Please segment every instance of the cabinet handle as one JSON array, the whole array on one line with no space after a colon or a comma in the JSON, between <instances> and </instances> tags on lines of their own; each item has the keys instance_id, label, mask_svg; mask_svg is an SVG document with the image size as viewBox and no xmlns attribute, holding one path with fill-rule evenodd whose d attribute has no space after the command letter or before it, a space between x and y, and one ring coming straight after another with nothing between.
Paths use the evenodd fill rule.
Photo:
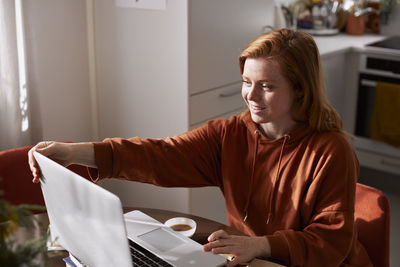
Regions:
<instances>
[{"instance_id":1,"label":"cabinet handle","mask_svg":"<svg viewBox=\"0 0 400 267\"><path fill-rule=\"evenodd\" d=\"M381 164L388 166L394 167L396 168L400 168L400 164L399 163L391 162L387 160L383 159L381 159Z\"/></svg>"},{"instance_id":2,"label":"cabinet handle","mask_svg":"<svg viewBox=\"0 0 400 267\"><path fill-rule=\"evenodd\" d=\"M227 93L223 93L219 94L219 98L220 97L224 98L233 96L241 93L241 91L236 91L235 89L235 91Z\"/></svg>"}]
</instances>

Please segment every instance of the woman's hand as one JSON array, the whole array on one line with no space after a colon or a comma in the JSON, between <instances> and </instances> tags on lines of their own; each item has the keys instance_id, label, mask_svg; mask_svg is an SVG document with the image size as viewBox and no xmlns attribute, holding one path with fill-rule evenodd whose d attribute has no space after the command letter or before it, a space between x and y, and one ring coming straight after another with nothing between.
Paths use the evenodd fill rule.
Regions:
<instances>
[{"instance_id":1,"label":"woman's hand","mask_svg":"<svg viewBox=\"0 0 400 267\"><path fill-rule=\"evenodd\" d=\"M227 267L235 266L240 263L248 262L257 257L270 257L270 245L267 238L263 236L256 237L240 236L231 235L227 234L224 230L220 230L211 234L208 238L209 243L205 244L203 247L203 251L210 251L214 254L230 254L234 255L233 260L227 263Z\"/></svg>"},{"instance_id":2,"label":"woman's hand","mask_svg":"<svg viewBox=\"0 0 400 267\"><path fill-rule=\"evenodd\" d=\"M40 169L33 155L34 151L38 152L64 166L68 166L72 164L77 164L95 167L95 161L93 145L90 143L61 143L57 142L48 141L44 142L40 142L28 152L29 165L33 176L32 183L38 183L41 176Z\"/></svg>"}]
</instances>

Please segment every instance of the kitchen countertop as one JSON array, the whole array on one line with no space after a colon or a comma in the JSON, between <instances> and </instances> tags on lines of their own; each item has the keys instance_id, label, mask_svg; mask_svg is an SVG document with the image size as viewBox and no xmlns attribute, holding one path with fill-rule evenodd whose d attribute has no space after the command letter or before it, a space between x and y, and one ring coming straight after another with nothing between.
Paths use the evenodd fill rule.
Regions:
<instances>
[{"instance_id":1,"label":"kitchen countertop","mask_svg":"<svg viewBox=\"0 0 400 267\"><path fill-rule=\"evenodd\" d=\"M379 41L385 38L387 36L372 34L366 34L358 36L356 35L351 35L340 33L341 34L330 36L312 36L316 42L320 52L321 57L327 57L353 49L353 50L362 51L366 50L365 45L373 42Z\"/></svg>"}]
</instances>

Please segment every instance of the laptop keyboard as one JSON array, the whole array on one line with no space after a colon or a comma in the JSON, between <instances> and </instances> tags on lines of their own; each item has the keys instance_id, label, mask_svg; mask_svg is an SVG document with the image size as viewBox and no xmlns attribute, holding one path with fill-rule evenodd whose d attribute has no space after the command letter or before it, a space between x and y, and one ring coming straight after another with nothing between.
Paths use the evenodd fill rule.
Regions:
<instances>
[{"instance_id":1,"label":"laptop keyboard","mask_svg":"<svg viewBox=\"0 0 400 267\"><path fill-rule=\"evenodd\" d=\"M129 241L129 245L131 253L132 260L133 262L133 266L147 266L154 267L152 266L161 267L159 266L164 267L170 266L172 267L172 265L152 253L134 242L132 240L128 239Z\"/></svg>"}]
</instances>

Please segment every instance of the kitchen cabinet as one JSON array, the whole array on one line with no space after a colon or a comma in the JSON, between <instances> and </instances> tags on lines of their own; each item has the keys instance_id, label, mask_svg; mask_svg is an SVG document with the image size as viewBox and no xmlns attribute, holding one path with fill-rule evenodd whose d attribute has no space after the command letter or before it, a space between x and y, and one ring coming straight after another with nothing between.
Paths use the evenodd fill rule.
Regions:
<instances>
[{"instance_id":1,"label":"kitchen cabinet","mask_svg":"<svg viewBox=\"0 0 400 267\"><path fill-rule=\"evenodd\" d=\"M329 38L331 39L319 37L315 38L319 47L323 50L322 57L322 62L324 70L327 97L342 117L344 130L354 135L351 139L354 148L356 152L361 166L381 171L398 175L400 172L400 149L382 142L378 142L367 137L357 135L356 130L356 122L357 106L359 95L359 74L362 72L376 75L388 75L381 71L366 70L362 59L369 55L373 55L379 58L386 58L391 60L398 59L399 54L392 51L391 52L374 50L365 46L367 44L382 40L385 36L373 35L368 35L359 37L339 36ZM336 50L329 46L328 42L332 44L340 43L340 47ZM398 75L389 73L389 77L398 79ZM365 85L362 90L366 90ZM369 106L369 111L373 108Z\"/></svg>"},{"instance_id":2,"label":"kitchen cabinet","mask_svg":"<svg viewBox=\"0 0 400 267\"><path fill-rule=\"evenodd\" d=\"M398 87L400 83L400 75L396 72L395 68L400 62L400 52L395 49L379 49L367 47L363 50L358 52L357 69L358 71L356 84L357 88L354 99L356 114L353 120L353 132L355 136L353 144L355 148L361 165L368 168L398 175L400 174L400 149L392 143L377 139L372 138L372 116L377 113L379 124L387 118L392 118L391 124L396 125L395 117L389 117L397 112L392 111L389 113L381 113L380 109L375 113L376 101L379 94L378 82L386 82ZM395 105L394 102L387 101L384 105ZM392 131L386 127L379 130L385 129L387 134ZM377 60L380 64L374 65L369 62L376 62ZM397 99L393 95L392 100Z\"/></svg>"},{"instance_id":3,"label":"kitchen cabinet","mask_svg":"<svg viewBox=\"0 0 400 267\"><path fill-rule=\"evenodd\" d=\"M363 50L366 44L382 40L384 36L372 34L367 34L360 36L355 36L343 34L331 36L313 36L321 55L324 78L326 89L326 95L331 103L341 116L343 120L343 128L350 133L354 133L354 125L356 109L358 79L359 59L359 52Z\"/></svg>"},{"instance_id":4,"label":"kitchen cabinet","mask_svg":"<svg viewBox=\"0 0 400 267\"><path fill-rule=\"evenodd\" d=\"M189 109L190 119L189 124L190 128L195 128L207 121L216 117L226 117L242 112L246 107L245 103L241 96L241 92L242 82L234 82L233 84L224 86L220 88L191 95L189 102Z\"/></svg>"},{"instance_id":5,"label":"kitchen cabinet","mask_svg":"<svg viewBox=\"0 0 400 267\"><path fill-rule=\"evenodd\" d=\"M273 24L273 2L265 0L244 1L240 0L168 0L166 10L152 10L116 7L113 0L94 0L94 7L96 66L99 112L99 138L114 137L133 137L131 136L162 138L179 134L203 124L207 120L239 113L245 108L241 95L240 75L237 58L246 44L262 32L265 26ZM174 209L188 212L226 222L223 199L219 190L206 188L198 189L164 189L142 184L117 181L106 181L104 186L118 194L124 205ZM215 214L210 217L210 206Z\"/></svg>"},{"instance_id":6,"label":"kitchen cabinet","mask_svg":"<svg viewBox=\"0 0 400 267\"><path fill-rule=\"evenodd\" d=\"M324 75L325 88L327 97L331 104L336 110L342 118L344 130L350 133L354 133L354 125L356 109L356 105L358 76L358 63L359 57L357 52L356 52L350 49L337 53L322 55L322 64Z\"/></svg>"},{"instance_id":7,"label":"kitchen cabinet","mask_svg":"<svg viewBox=\"0 0 400 267\"><path fill-rule=\"evenodd\" d=\"M344 53L332 54L321 57L322 61L322 65L324 72L324 77L326 94L329 100L332 105L341 116L344 117L344 107L343 102L345 91L345 72L346 74L345 61L347 52L342 52Z\"/></svg>"}]
</instances>

